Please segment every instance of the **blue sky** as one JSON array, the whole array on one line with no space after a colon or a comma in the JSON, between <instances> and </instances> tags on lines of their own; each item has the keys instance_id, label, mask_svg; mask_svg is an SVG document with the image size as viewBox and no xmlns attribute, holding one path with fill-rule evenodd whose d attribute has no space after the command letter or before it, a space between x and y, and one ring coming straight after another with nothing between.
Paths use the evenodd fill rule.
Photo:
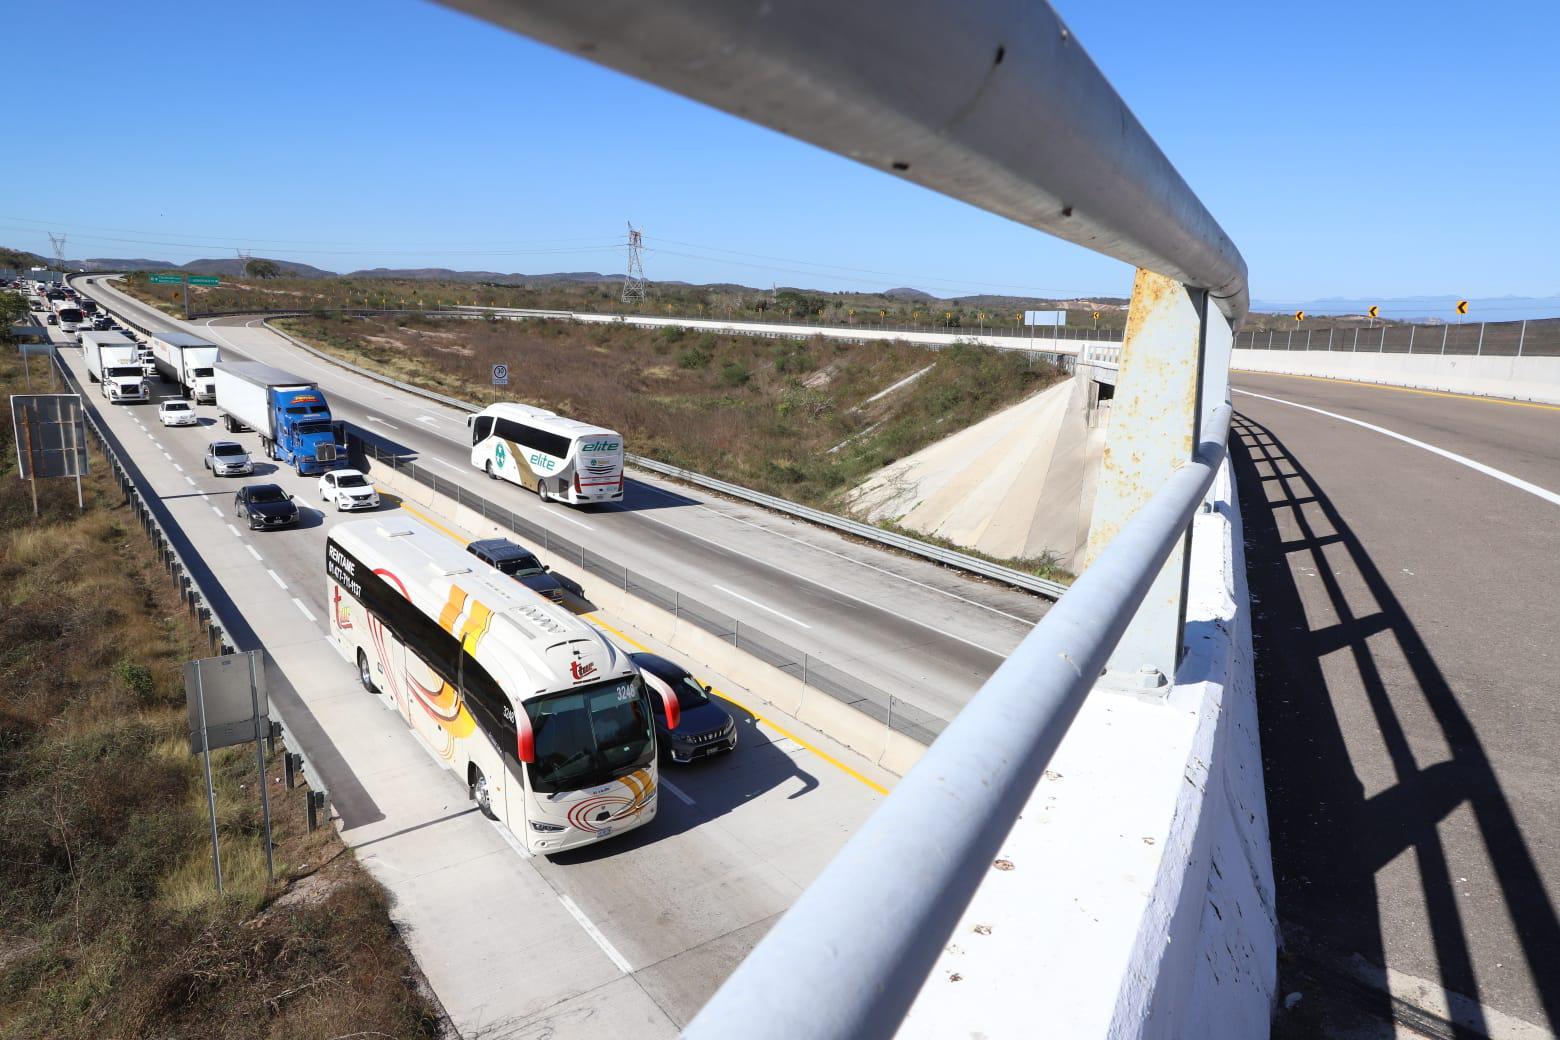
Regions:
<instances>
[{"instance_id":1,"label":"blue sky","mask_svg":"<svg viewBox=\"0 0 1560 1040\"><path fill-rule=\"evenodd\" d=\"M52 98L66 114L12 108L12 123L30 130L0 161L0 243L48 252L45 227L68 232L70 256L229 257L237 247L342 271L369 266L442 266L524 271L622 270L621 236L628 218L646 230L650 278L862 288L912 285L945 295L979 291L1125 295L1131 275L1122 265L430 4L405 0L242 5L95 1L58 9L71 30L67 54L40 32L7 52L13 96ZM1274 300L1438 294L1559 295L1560 67L1553 59L1560 4L1176 4L1063 0L1057 9L1248 258L1254 297Z\"/></svg>"}]
</instances>

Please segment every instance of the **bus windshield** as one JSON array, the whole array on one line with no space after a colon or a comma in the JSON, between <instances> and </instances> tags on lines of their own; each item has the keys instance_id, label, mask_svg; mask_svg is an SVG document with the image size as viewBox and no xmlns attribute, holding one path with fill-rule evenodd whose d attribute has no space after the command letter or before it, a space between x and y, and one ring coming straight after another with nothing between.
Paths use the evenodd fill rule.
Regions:
<instances>
[{"instance_id":1,"label":"bus windshield","mask_svg":"<svg viewBox=\"0 0 1560 1040\"><path fill-rule=\"evenodd\" d=\"M524 703L534 735L535 761L527 767L533 791L542 794L591 788L649 764L654 756L653 732L642 683L632 677L586 689L566 691Z\"/></svg>"}]
</instances>

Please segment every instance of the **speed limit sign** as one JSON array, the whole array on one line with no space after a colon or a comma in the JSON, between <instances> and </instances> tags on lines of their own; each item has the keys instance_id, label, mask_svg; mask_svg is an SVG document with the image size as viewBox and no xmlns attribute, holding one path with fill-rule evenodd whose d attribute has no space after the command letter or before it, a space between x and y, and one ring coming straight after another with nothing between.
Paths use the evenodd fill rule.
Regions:
<instances>
[{"instance_id":1,"label":"speed limit sign","mask_svg":"<svg viewBox=\"0 0 1560 1040\"><path fill-rule=\"evenodd\" d=\"M509 381L509 368L507 364L494 364L492 367L492 384L495 386L507 386Z\"/></svg>"}]
</instances>

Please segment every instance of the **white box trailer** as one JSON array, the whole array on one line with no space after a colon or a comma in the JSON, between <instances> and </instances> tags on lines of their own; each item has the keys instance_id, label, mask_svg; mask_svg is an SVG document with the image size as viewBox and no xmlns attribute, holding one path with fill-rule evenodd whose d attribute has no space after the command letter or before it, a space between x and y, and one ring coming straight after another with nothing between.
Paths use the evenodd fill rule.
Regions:
<instances>
[{"instance_id":1,"label":"white box trailer","mask_svg":"<svg viewBox=\"0 0 1560 1040\"><path fill-rule=\"evenodd\" d=\"M172 381L180 386L182 396L201 402L214 402L216 396L214 366L222 360L217 346L192 334L175 331L151 333L149 344L156 369L165 381Z\"/></svg>"},{"instance_id":2,"label":"white box trailer","mask_svg":"<svg viewBox=\"0 0 1560 1040\"><path fill-rule=\"evenodd\" d=\"M147 401L149 394L144 379L136 345L120 333L104 331L84 331L81 336L81 345L91 381L99 383L101 392L112 402Z\"/></svg>"}]
</instances>

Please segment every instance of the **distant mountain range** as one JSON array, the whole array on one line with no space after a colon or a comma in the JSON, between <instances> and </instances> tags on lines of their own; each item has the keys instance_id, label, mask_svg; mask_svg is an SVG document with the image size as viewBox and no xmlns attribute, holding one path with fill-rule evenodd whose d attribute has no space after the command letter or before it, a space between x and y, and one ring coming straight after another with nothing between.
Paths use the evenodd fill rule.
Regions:
<instances>
[{"instance_id":1,"label":"distant mountain range","mask_svg":"<svg viewBox=\"0 0 1560 1040\"><path fill-rule=\"evenodd\" d=\"M1458 319L1454 309L1459 297L1448 295L1422 295L1399 297L1362 298L1331 297L1303 300L1253 300L1252 309L1257 312L1284 313L1302 310L1315 315L1365 315L1371 305L1379 306L1381 316L1400 321L1432 319L1450 321ZM1548 318L1560 315L1560 295L1541 297L1508 295L1496 297L1469 297L1469 313L1461 321L1512 321Z\"/></svg>"}]
</instances>

